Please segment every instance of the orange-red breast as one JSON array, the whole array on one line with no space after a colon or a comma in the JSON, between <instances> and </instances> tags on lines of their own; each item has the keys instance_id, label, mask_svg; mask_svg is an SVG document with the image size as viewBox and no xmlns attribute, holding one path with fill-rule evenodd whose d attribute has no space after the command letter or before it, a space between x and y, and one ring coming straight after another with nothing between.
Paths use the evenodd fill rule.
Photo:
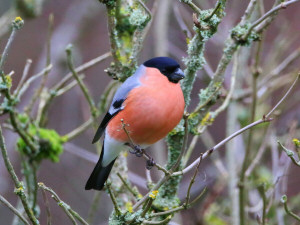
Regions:
<instances>
[{"instance_id":1,"label":"orange-red breast","mask_svg":"<svg viewBox=\"0 0 300 225\"><path fill-rule=\"evenodd\" d=\"M98 129L92 142L94 143L99 140L103 133L105 134L102 150L99 160L88 180L85 187L86 190L92 189L101 190L104 184L107 179L115 161L119 154L126 146L130 141L122 126L122 121L126 125L126 129L134 143L144 148L156 142L166 136L180 121L183 115L185 103L179 81L185 77L178 63L173 59L166 57L156 57L145 62L138 68L136 72L123 83L117 91L108 112L105 116Z\"/></svg>"}]
</instances>

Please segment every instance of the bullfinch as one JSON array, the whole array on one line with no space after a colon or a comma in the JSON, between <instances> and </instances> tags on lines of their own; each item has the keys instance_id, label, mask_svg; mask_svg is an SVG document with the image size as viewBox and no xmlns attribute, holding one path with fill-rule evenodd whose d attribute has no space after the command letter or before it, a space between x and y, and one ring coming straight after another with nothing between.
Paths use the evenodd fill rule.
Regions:
<instances>
[{"instance_id":1,"label":"bullfinch","mask_svg":"<svg viewBox=\"0 0 300 225\"><path fill-rule=\"evenodd\" d=\"M138 145L143 149L163 138L179 123L183 115L185 104L183 94L179 81L184 78L184 74L179 65L175 60L167 57L157 57L149 60L140 65L136 72L123 83L116 92L108 112L104 117L93 139L93 143L97 142L104 132L104 138L101 155L84 188L88 190L92 189L99 190L103 188L115 161L120 153L131 141L136 145ZM124 123L127 127L124 131Z\"/></svg>"}]
</instances>

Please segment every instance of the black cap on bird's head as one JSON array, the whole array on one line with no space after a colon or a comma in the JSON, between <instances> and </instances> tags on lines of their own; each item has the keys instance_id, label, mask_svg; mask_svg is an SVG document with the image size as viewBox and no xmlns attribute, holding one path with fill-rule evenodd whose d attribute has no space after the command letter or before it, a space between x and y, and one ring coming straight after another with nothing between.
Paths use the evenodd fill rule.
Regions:
<instances>
[{"instance_id":1,"label":"black cap on bird's head","mask_svg":"<svg viewBox=\"0 0 300 225\"><path fill-rule=\"evenodd\" d=\"M149 67L155 68L159 70L160 70L161 73L167 77L169 81L173 83L177 83L182 79L185 77L183 72L180 68L180 65L174 60L168 57L155 57L143 63L144 66Z\"/></svg>"}]
</instances>

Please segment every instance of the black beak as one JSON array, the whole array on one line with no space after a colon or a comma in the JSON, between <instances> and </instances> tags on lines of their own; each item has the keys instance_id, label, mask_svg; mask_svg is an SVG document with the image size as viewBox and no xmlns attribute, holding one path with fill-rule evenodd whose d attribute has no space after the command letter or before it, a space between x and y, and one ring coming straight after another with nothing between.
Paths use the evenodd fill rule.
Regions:
<instances>
[{"instance_id":1,"label":"black beak","mask_svg":"<svg viewBox=\"0 0 300 225\"><path fill-rule=\"evenodd\" d=\"M179 68L177 68L170 76L170 80L172 80L172 82L176 83L178 82L185 77L183 71Z\"/></svg>"}]
</instances>

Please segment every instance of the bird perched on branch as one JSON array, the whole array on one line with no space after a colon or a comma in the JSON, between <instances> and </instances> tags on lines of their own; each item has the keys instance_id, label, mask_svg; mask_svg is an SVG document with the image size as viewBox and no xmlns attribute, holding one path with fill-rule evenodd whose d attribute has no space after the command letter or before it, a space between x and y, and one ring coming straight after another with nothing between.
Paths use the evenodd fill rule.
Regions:
<instances>
[{"instance_id":1,"label":"bird perched on branch","mask_svg":"<svg viewBox=\"0 0 300 225\"><path fill-rule=\"evenodd\" d=\"M157 57L144 62L131 77L130 77L120 86L115 95L109 110L103 119L93 139L93 143L97 142L103 134L105 135L101 154L99 160L96 165L85 186L86 190L92 189L99 190L103 188L115 161L122 150L127 145L131 146L132 142L143 149L166 136L180 121L183 115L185 106L183 94L179 82L184 76L179 64L173 59L166 57Z\"/></svg>"}]
</instances>

